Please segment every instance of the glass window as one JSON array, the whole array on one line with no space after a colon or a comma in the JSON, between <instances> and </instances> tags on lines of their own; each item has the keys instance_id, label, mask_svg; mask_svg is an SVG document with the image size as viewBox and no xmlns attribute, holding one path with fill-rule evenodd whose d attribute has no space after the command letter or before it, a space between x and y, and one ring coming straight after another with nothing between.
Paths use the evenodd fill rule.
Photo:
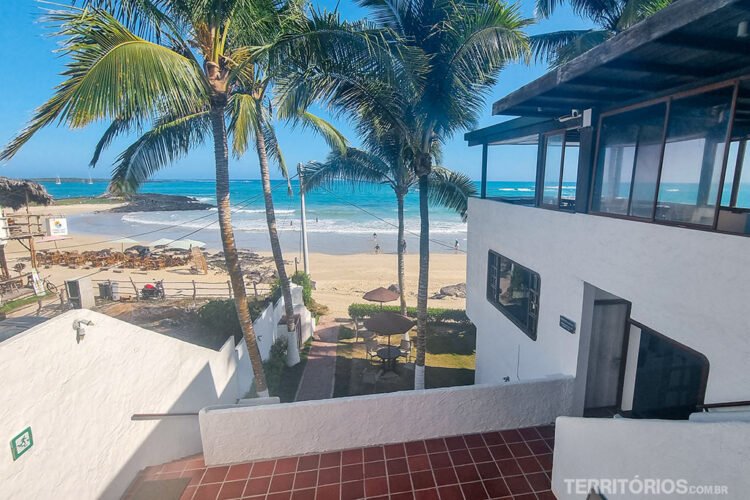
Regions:
<instances>
[{"instance_id":1,"label":"glass window","mask_svg":"<svg viewBox=\"0 0 750 500\"><path fill-rule=\"evenodd\" d=\"M732 99L733 87L727 87L722 89L672 101L669 124L662 165L662 171L655 218L662 220L708 226L712 226L714 221Z\"/></svg>"},{"instance_id":2,"label":"glass window","mask_svg":"<svg viewBox=\"0 0 750 500\"><path fill-rule=\"evenodd\" d=\"M560 171L563 157L564 133L546 136L544 179L542 202L543 205L559 208L560 180Z\"/></svg>"},{"instance_id":3,"label":"glass window","mask_svg":"<svg viewBox=\"0 0 750 500\"><path fill-rule=\"evenodd\" d=\"M493 251L488 252L488 268L487 299L527 335L533 340L536 340L536 335L539 304L540 278L538 274Z\"/></svg>"},{"instance_id":4,"label":"glass window","mask_svg":"<svg viewBox=\"0 0 750 500\"><path fill-rule=\"evenodd\" d=\"M666 112L666 104L662 103L606 117L602 121L600 133L600 145L592 205L593 210L599 212L648 218L652 217L664 123Z\"/></svg>"},{"instance_id":5,"label":"glass window","mask_svg":"<svg viewBox=\"0 0 750 500\"><path fill-rule=\"evenodd\" d=\"M570 210L575 210L576 189L579 155L579 144L566 141L564 150L563 171L563 182L561 187L560 204L560 208Z\"/></svg>"},{"instance_id":6,"label":"glass window","mask_svg":"<svg viewBox=\"0 0 750 500\"><path fill-rule=\"evenodd\" d=\"M543 182L542 207L549 208L571 210L575 209L576 188L579 150L579 144L575 142L569 142L565 136L566 132L561 132L545 137L544 176Z\"/></svg>"}]
</instances>

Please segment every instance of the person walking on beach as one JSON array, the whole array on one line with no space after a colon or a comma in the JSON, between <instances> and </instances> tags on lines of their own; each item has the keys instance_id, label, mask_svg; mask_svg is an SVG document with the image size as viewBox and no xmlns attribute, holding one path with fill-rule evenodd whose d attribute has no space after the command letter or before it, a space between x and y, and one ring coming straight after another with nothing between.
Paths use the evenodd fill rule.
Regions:
<instances>
[{"instance_id":1,"label":"person walking on beach","mask_svg":"<svg viewBox=\"0 0 750 500\"><path fill-rule=\"evenodd\" d=\"M380 246L377 242L375 245L375 254L379 254L380 252Z\"/></svg>"},{"instance_id":2,"label":"person walking on beach","mask_svg":"<svg viewBox=\"0 0 750 500\"><path fill-rule=\"evenodd\" d=\"M460 248L460 245L458 239L456 239L454 245L454 250L457 254Z\"/></svg>"}]
</instances>

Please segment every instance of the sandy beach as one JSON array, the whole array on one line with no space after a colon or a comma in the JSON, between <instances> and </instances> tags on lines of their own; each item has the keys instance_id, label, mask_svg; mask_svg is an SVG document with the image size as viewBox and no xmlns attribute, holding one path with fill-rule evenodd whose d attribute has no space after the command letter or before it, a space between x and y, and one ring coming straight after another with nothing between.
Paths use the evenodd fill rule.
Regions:
<instances>
[{"instance_id":1,"label":"sandy beach","mask_svg":"<svg viewBox=\"0 0 750 500\"><path fill-rule=\"evenodd\" d=\"M380 286L388 286L397 282L396 266L397 256L387 250L379 254L369 253L333 254L311 252L310 259L311 275L316 284L315 298L322 304L328 306L332 317L347 317L347 307L354 302L363 302L361 296L367 291ZM69 235L67 239L36 244L38 250L52 249L85 251L107 248L121 250L123 245L111 241L134 233L122 234L92 233L81 230L76 221L89 220L104 220L118 214L100 213L116 205L102 204L82 204L32 208L32 213L61 215L69 217ZM170 282L226 283L227 277L223 271L212 270L206 275L194 275L185 267L146 272L132 269L113 269L102 271L95 269L72 269L57 265L40 269L41 275L60 287L64 280L89 275L93 281L109 279L127 281L132 278L136 283L163 279L168 289ZM431 296L444 286L465 282L466 260L464 253L438 253L431 254L431 269L429 290ZM406 257L406 288L408 305L415 306L418 271L418 254L409 252ZM29 252L14 241L6 250L10 268L20 259L28 264ZM442 299L429 299L430 307L465 308L464 298L447 297ZM301 270L301 259L296 249L284 248L288 272L294 272L295 267L294 258L298 257ZM166 235L156 233L135 241L144 244ZM270 252L255 248L245 248L238 237L240 248L252 250L263 256L270 256ZM207 246L206 250L212 253L221 249L215 243Z\"/></svg>"}]
</instances>

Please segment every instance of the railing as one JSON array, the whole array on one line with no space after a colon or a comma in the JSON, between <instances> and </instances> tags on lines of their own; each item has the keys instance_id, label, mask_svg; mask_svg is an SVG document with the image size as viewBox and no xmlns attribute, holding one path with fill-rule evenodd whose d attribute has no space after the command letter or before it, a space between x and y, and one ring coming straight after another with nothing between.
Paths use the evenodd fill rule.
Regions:
<instances>
[{"instance_id":1,"label":"railing","mask_svg":"<svg viewBox=\"0 0 750 500\"><path fill-rule=\"evenodd\" d=\"M45 234L45 230L43 218L47 216L28 214L19 214L5 217L4 216L2 221L7 229L9 239L27 238L33 236L41 236Z\"/></svg>"},{"instance_id":2,"label":"railing","mask_svg":"<svg viewBox=\"0 0 750 500\"><path fill-rule=\"evenodd\" d=\"M736 401L732 402L712 403L700 404L696 406L698 410L706 411L712 409L720 408L724 408L741 407L750 406L750 401Z\"/></svg>"},{"instance_id":3,"label":"railing","mask_svg":"<svg viewBox=\"0 0 750 500\"><path fill-rule=\"evenodd\" d=\"M178 417L196 417L200 414L197 412L175 412L173 413L156 413L134 414L131 417L131 421L158 420L165 418Z\"/></svg>"},{"instance_id":4,"label":"railing","mask_svg":"<svg viewBox=\"0 0 750 500\"><path fill-rule=\"evenodd\" d=\"M173 298L179 297L192 298L233 298L231 282L203 282L192 280L190 281L163 281L165 296ZM131 280L92 280L97 296L99 296L99 284L117 284L117 294L122 297L138 298L143 287L147 284L156 284L155 280L137 281ZM260 298L271 293L271 285L252 283L247 286L248 293Z\"/></svg>"}]
</instances>

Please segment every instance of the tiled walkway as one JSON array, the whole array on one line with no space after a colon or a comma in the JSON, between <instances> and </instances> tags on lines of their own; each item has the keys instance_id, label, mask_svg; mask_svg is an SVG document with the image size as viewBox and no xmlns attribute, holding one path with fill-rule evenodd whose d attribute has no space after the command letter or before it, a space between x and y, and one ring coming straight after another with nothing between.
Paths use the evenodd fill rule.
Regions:
<instances>
[{"instance_id":1,"label":"tiled walkway","mask_svg":"<svg viewBox=\"0 0 750 500\"><path fill-rule=\"evenodd\" d=\"M219 467L205 468L201 455L146 469L135 480L131 490L141 481L182 477L190 477L190 483L182 496L183 500L248 499L267 499L348 500L368 498L401 500L406 499L479 500L491 498L536 499L555 499L550 490L554 428L549 426L434 439L321 454L284 458Z\"/></svg>"},{"instance_id":2,"label":"tiled walkway","mask_svg":"<svg viewBox=\"0 0 750 500\"><path fill-rule=\"evenodd\" d=\"M319 326L316 331L318 339L314 340L310 350L300 385L297 392L296 401L328 399L333 397L335 369L339 326L336 322L332 324Z\"/></svg>"}]
</instances>

